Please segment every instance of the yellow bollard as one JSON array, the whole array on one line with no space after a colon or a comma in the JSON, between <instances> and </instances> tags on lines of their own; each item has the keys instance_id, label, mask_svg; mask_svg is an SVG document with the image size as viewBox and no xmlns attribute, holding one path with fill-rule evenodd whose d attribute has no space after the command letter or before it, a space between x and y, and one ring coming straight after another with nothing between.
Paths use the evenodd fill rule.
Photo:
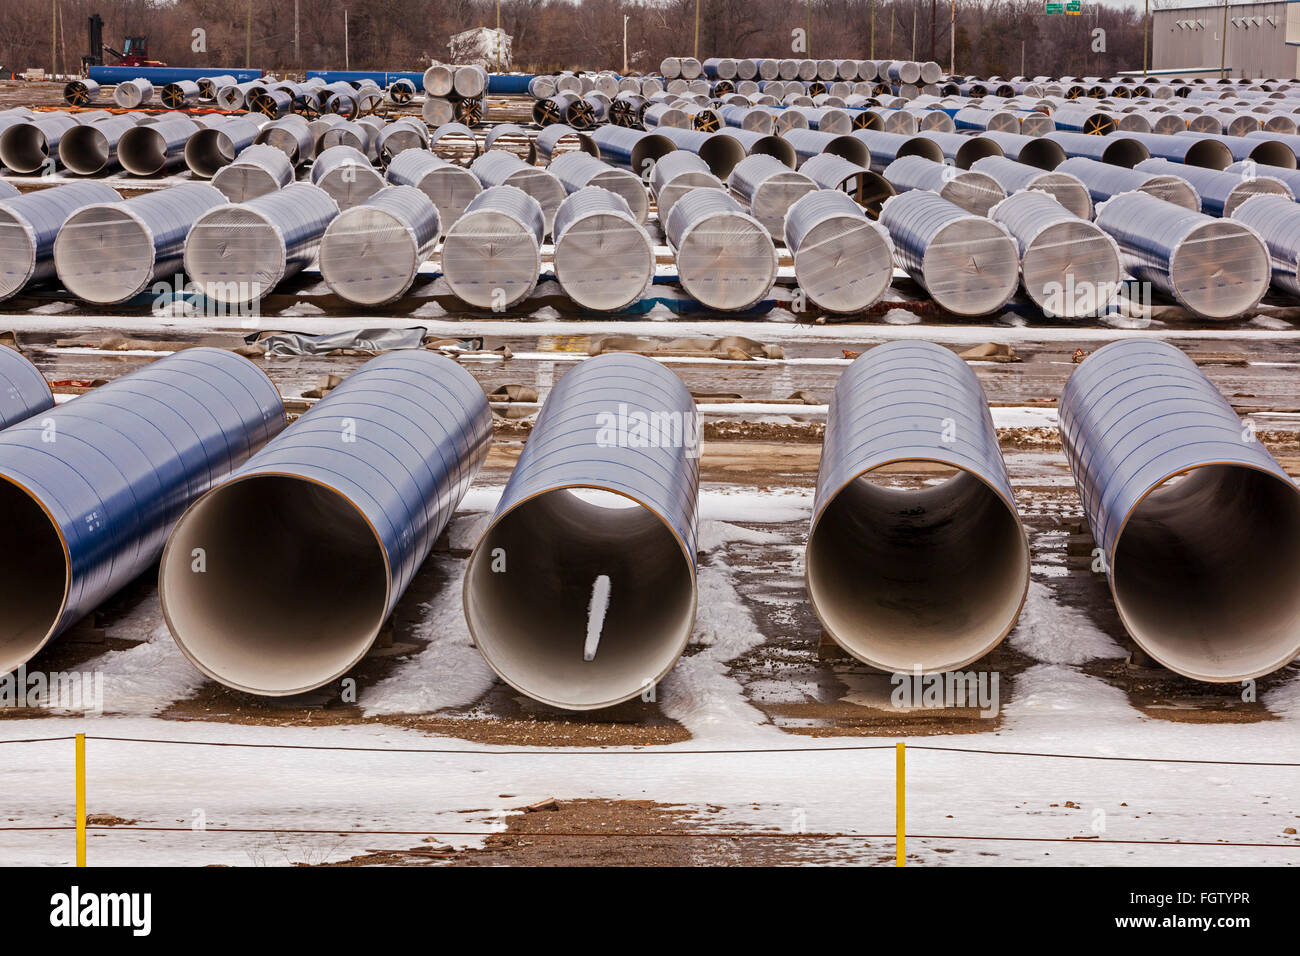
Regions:
<instances>
[{"instance_id":1,"label":"yellow bollard","mask_svg":"<svg viewBox=\"0 0 1300 956\"><path fill-rule=\"evenodd\" d=\"M899 741L896 745L896 867L905 867L905 744Z\"/></svg>"},{"instance_id":2,"label":"yellow bollard","mask_svg":"<svg viewBox=\"0 0 1300 956\"><path fill-rule=\"evenodd\" d=\"M75 740L76 768L75 796L76 802L76 867L86 867L86 809L85 786L85 734L78 733Z\"/></svg>"}]
</instances>

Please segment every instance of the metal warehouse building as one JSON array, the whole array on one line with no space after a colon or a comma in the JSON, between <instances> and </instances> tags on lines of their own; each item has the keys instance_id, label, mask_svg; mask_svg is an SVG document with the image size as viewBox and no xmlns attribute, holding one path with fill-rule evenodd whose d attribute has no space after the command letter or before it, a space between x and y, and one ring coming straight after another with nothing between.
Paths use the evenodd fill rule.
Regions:
<instances>
[{"instance_id":1,"label":"metal warehouse building","mask_svg":"<svg viewBox=\"0 0 1300 956\"><path fill-rule=\"evenodd\" d=\"M1281 0L1281 2L1230 4L1228 8L1226 62L1228 75L1264 78L1294 78L1300 76L1300 0ZM1224 7L1220 4L1152 10L1153 68L1157 71L1175 71L1187 74L1212 73L1217 76L1222 54Z\"/></svg>"}]
</instances>

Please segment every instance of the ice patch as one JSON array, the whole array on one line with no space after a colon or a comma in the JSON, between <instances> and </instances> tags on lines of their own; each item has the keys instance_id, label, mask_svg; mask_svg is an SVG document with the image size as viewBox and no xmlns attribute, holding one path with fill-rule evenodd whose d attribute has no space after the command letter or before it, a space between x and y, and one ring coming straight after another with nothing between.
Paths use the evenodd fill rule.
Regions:
<instances>
[{"instance_id":1,"label":"ice patch","mask_svg":"<svg viewBox=\"0 0 1300 956\"><path fill-rule=\"evenodd\" d=\"M1123 649L1107 635L1096 628L1085 614L1074 608L1062 606L1053 600L1050 588L1042 582L1031 580L1024 608L1018 623L1008 639L1011 646L1038 661L1051 664L1080 664L1099 658L1119 658L1125 656Z\"/></svg>"}]
</instances>

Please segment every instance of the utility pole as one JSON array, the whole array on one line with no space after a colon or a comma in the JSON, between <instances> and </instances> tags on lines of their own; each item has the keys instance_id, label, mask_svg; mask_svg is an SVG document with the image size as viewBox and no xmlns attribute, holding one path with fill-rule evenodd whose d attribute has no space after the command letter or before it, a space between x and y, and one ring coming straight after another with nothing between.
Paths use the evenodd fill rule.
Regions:
<instances>
[{"instance_id":1,"label":"utility pole","mask_svg":"<svg viewBox=\"0 0 1300 956\"><path fill-rule=\"evenodd\" d=\"M346 7L344 11L345 29L344 33L345 39L345 70L350 70L349 34L348 33L348 11Z\"/></svg>"},{"instance_id":2,"label":"utility pole","mask_svg":"<svg viewBox=\"0 0 1300 956\"><path fill-rule=\"evenodd\" d=\"M871 60L875 61L875 21L876 5L875 0L871 0L870 15L870 45L869 56Z\"/></svg>"},{"instance_id":3,"label":"utility pole","mask_svg":"<svg viewBox=\"0 0 1300 956\"><path fill-rule=\"evenodd\" d=\"M936 54L936 36L937 0L931 0L931 13L930 46L929 59L933 61L937 59Z\"/></svg>"},{"instance_id":4,"label":"utility pole","mask_svg":"<svg viewBox=\"0 0 1300 956\"><path fill-rule=\"evenodd\" d=\"M915 5L913 11L913 24L912 47L911 60L916 61L917 20L917 13Z\"/></svg>"},{"instance_id":5,"label":"utility pole","mask_svg":"<svg viewBox=\"0 0 1300 956\"><path fill-rule=\"evenodd\" d=\"M694 40L694 51L693 55L695 59L699 60L699 31L700 9L700 0L696 0L695 11Z\"/></svg>"},{"instance_id":6,"label":"utility pole","mask_svg":"<svg viewBox=\"0 0 1300 956\"><path fill-rule=\"evenodd\" d=\"M1220 78L1222 80L1226 78L1226 45L1228 21L1228 0L1224 0L1223 13Z\"/></svg>"},{"instance_id":7,"label":"utility pole","mask_svg":"<svg viewBox=\"0 0 1300 956\"><path fill-rule=\"evenodd\" d=\"M302 67L302 62L300 42L300 27L299 10L300 4L299 0L295 0L294 5L294 35L295 63L300 70Z\"/></svg>"},{"instance_id":8,"label":"utility pole","mask_svg":"<svg viewBox=\"0 0 1300 956\"><path fill-rule=\"evenodd\" d=\"M952 0L951 13L950 38L950 76L955 74L955 42L956 20L956 0Z\"/></svg>"},{"instance_id":9,"label":"utility pole","mask_svg":"<svg viewBox=\"0 0 1300 956\"><path fill-rule=\"evenodd\" d=\"M807 0L807 17L805 41L806 49L805 51L807 56L811 57L811 0Z\"/></svg>"},{"instance_id":10,"label":"utility pole","mask_svg":"<svg viewBox=\"0 0 1300 956\"><path fill-rule=\"evenodd\" d=\"M252 0L247 0L246 11L246 58L245 67L251 67L251 24Z\"/></svg>"},{"instance_id":11,"label":"utility pole","mask_svg":"<svg viewBox=\"0 0 1300 956\"><path fill-rule=\"evenodd\" d=\"M1150 7L1150 0L1145 0L1144 19L1143 60L1143 69L1144 75L1149 72L1148 57L1149 43Z\"/></svg>"},{"instance_id":12,"label":"utility pole","mask_svg":"<svg viewBox=\"0 0 1300 956\"><path fill-rule=\"evenodd\" d=\"M623 19L623 73L626 77L628 73L628 63L627 42L628 24L630 17L624 14Z\"/></svg>"},{"instance_id":13,"label":"utility pole","mask_svg":"<svg viewBox=\"0 0 1300 956\"><path fill-rule=\"evenodd\" d=\"M496 5L496 54L497 72L501 73L501 9L500 0L497 0Z\"/></svg>"}]
</instances>

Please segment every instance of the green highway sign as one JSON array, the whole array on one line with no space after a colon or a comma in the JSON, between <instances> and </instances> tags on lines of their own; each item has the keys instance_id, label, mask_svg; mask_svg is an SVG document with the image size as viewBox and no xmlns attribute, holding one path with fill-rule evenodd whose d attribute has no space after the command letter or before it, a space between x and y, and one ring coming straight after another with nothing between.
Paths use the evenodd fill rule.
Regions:
<instances>
[{"instance_id":1,"label":"green highway sign","mask_svg":"<svg viewBox=\"0 0 1300 956\"><path fill-rule=\"evenodd\" d=\"M1045 14L1059 14L1063 13L1064 5L1062 2L1045 2Z\"/></svg>"},{"instance_id":2,"label":"green highway sign","mask_svg":"<svg viewBox=\"0 0 1300 956\"><path fill-rule=\"evenodd\" d=\"M1081 0L1068 0L1065 5L1065 13L1068 15L1081 15Z\"/></svg>"}]
</instances>

